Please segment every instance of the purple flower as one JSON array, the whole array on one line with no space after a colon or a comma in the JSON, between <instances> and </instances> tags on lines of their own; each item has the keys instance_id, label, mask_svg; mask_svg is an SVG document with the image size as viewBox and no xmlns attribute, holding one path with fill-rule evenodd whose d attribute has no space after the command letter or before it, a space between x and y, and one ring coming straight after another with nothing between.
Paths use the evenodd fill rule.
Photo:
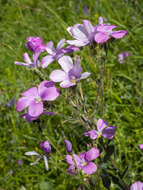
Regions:
<instances>
[{"instance_id":1,"label":"purple flower","mask_svg":"<svg viewBox=\"0 0 143 190\"><path fill-rule=\"evenodd\" d=\"M51 146L48 141L49 140L44 140L46 141L42 141L40 144L40 146L45 153L45 154L49 154L51 151Z\"/></svg>"},{"instance_id":2,"label":"purple flower","mask_svg":"<svg viewBox=\"0 0 143 190\"><path fill-rule=\"evenodd\" d=\"M70 141L66 140L64 140L64 144L65 142L67 152L70 152L68 153L72 152L72 145Z\"/></svg>"},{"instance_id":3,"label":"purple flower","mask_svg":"<svg viewBox=\"0 0 143 190\"><path fill-rule=\"evenodd\" d=\"M123 52L119 54L118 55L118 60L121 65L124 61L124 59L130 56L129 52Z\"/></svg>"},{"instance_id":4,"label":"purple flower","mask_svg":"<svg viewBox=\"0 0 143 190\"><path fill-rule=\"evenodd\" d=\"M143 144L139 144L140 151L141 150L143 150Z\"/></svg>"},{"instance_id":5,"label":"purple flower","mask_svg":"<svg viewBox=\"0 0 143 190\"><path fill-rule=\"evenodd\" d=\"M60 82L60 86L63 88L66 88L76 85L77 82L88 77L91 74L87 72L83 73L82 74L82 69L80 65L80 63L78 59L75 60L75 64L73 64L73 62L71 58L72 57L67 56L63 56L63 57L59 59L59 63L61 66L63 70L56 70L52 71L49 77L50 79L51 80L55 82Z\"/></svg>"},{"instance_id":6,"label":"purple flower","mask_svg":"<svg viewBox=\"0 0 143 190\"><path fill-rule=\"evenodd\" d=\"M45 45L41 44L43 43L43 40L39 37L35 37L31 36L27 38L27 41L25 45L27 49L31 50L33 53L38 52L42 52L46 51L46 47L48 47L49 43L48 43Z\"/></svg>"},{"instance_id":7,"label":"purple flower","mask_svg":"<svg viewBox=\"0 0 143 190\"><path fill-rule=\"evenodd\" d=\"M75 37L75 40L67 40L67 43L71 45L78 46L76 47L80 47L90 44L94 39L95 26L94 28L91 23L91 22L87 20L84 20L83 19L82 24L75 24L74 26L70 27L67 28L67 30L74 39Z\"/></svg>"},{"instance_id":8,"label":"purple flower","mask_svg":"<svg viewBox=\"0 0 143 190\"><path fill-rule=\"evenodd\" d=\"M46 87L46 83L47 84L50 82L45 80L46 81L41 82L37 89L37 87L33 87L22 93L21 94L23 97L18 100L16 107L17 111L19 111L19 112L23 110L27 107L28 107L28 116L35 118L36 118L42 114L44 110L43 101L52 101L56 99L59 95L59 93L56 87L52 86L50 87Z\"/></svg>"},{"instance_id":9,"label":"purple flower","mask_svg":"<svg viewBox=\"0 0 143 190\"><path fill-rule=\"evenodd\" d=\"M62 46L63 47L65 43L65 39L61 39L59 43L57 44L57 48L55 49L52 41L50 42L49 43L47 48L46 46L46 49L49 54L50 55L45 56L42 60L41 62L42 68L45 68L51 63L55 60L57 60L63 56L64 54L63 50Z\"/></svg>"},{"instance_id":10,"label":"purple flower","mask_svg":"<svg viewBox=\"0 0 143 190\"><path fill-rule=\"evenodd\" d=\"M87 6L84 6L83 11L86 16L90 15L89 14L89 11Z\"/></svg>"},{"instance_id":11,"label":"purple flower","mask_svg":"<svg viewBox=\"0 0 143 190\"><path fill-rule=\"evenodd\" d=\"M15 99L13 97L10 102L6 104L7 106L8 107L9 107L15 104Z\"/></svg>"},{"instance_id":12,"label":"purple flower","mask_svg":"<svg viewBox=\"0 0 143 190\"><path fill-rule=\"evenodd\" d=\"M17 163L20 167L22 164L22 160L18 160Z\"/></svg>"},{"instance_id":13,"label":"purple flower","mask_svg":"<svg viewBox=\"0 0 143 190\"><path fill-rule=\"evenodd\" d=\"M29 53L24 53L23 58L24 56L24 61L26 62L19 62L15 61L14 64L19 65L25 66L28 67L34 67L38 66L39 62L38 58L40 54L40 52L37 52L33 54L33 60L32 62L28 54Z\"/></svg>"},{"instance_id":14,"label":"purple flower","mask_svg":"<svg viewBox=\"0 0 143 190\"><path fill-rule=\"evenodd\" d=\"M143 190L143 183L139 181L136 181L135 183L131 185L130 190Z\"/></svg>"},{"instance_id":15,"label":"purple flower","mask_svg":"<svg viewBox=\"0 0 143 190\"><path fill-rule=\"evenodd\" d=\"M32 163L30 163L30 165L34 165L38 163L38 160L39 162L42 157L44 159L45 167L45 168L48 172L49 168L48 164L48 160L47 156L43 155L41 155L35 151L28 151L30 152L26 152L25 155L28 156L36 156L39 158L35 159L37 160Z\"/></svg>"},{"instance_id":16,"label":"purple flower","mask_svg":"<svg viewBox=\"0 0 143 190\"><path fill-rule=\"evenodd\" d=\"M110 37L114 38L119 39L125 36L125 35L129 32L125 30L113 31L112 30L117 27L116 25L102 24L98 24L96 27L96 31L94 36L94 40L98 43L103 43L107 41Z\"/></svg>"},{"instance_id":17,"label":"purple flower","mask_svg":"<svg viewBox=\"0 0 143 190\"><path fill-rule=\"evenodd\" d=\"M83 134L86 136L91 136L89 137L93 140L97 138L101 138L99 137L103 136L108 139L112 139L114 136L116 129L116 127L112 126L108 126L108 123L101 119L100 118L97 122L97 130L94 130L94 129L90 131L87 131Z\"/></svg>"},{"instance_id":18,"label":"purple flower","mask_svg":"<svg viewBox=\"0 0 143 190\"><path fill-rule=\"evenodd\" d=\"M75 154L74 153L71 157L71 155L67 155L66 158L66 162L71 165L69 166L68 171L71 174L75 174L75 170L76 168L78 172L79 171L82 170L84 173L89 175L95 173L97 169L97 166L92 161L98 157L99 157L100 154L98 149L92 148L88 151L83 153L82 152L79 156Z\"/></svg>"}]
</instances>

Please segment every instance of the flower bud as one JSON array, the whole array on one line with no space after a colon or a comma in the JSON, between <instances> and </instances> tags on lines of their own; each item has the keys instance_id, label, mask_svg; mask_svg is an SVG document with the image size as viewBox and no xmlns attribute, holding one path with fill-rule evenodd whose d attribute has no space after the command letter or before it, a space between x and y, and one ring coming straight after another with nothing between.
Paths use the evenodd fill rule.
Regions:
<instances>
[{"instance_id":1,"label":"flower bud","mask_svg":"<svg viewBox=\"0 0 143 190\"><path fill-rule=\"evenodd\" d=\"M64 144L65 142L67 152L70 152L68 153L72 152L72 143L71 145L70 141L66 140L64 140Z\"/></svg>"},{"instance_id":2,"label":"flower bud","mask_svg":"<svg viewBox=\"0 0 143 190\"><path fill-rule=\"evenodd\" d=\"M40 144L41 149L46 153L44 154L49 154L51 151L51 146L48 141L49 140L44 140L46 141L42 141Z\"/></svg>"}]
</instances>

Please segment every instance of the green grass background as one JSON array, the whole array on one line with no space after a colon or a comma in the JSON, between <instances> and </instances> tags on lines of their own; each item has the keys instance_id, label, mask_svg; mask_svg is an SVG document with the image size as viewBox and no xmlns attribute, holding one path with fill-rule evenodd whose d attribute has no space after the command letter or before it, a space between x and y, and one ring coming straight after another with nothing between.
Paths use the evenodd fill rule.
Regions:
<instances>
[{"instance_id":1,"label":"green grass background","mask_svg":"<svg viewBox=\"0 0 143 190\"><path fill-rule=\"evenodd\" d=\"M81 22L84 18L91 20L93 24L97 24L98 15L106 18L108 22L119 25L121 29L129 30L129 34L121 40L118 40L113 44L106 60L106 67L107 71L105 91L105 107L104 118L117 127L117 131L114 140L116 149L114 154L114 158L122 173L126 167L129 166L128 170L124 179L128 185L138 180L143 180L143 153L138 149L138 144L143 142L143 47L143 11L141 7L143 7L143 1L129 0L128 3L123 0L118 1L116 0L47 0L0 0L0 189L11 190L17 189L20 190L26 188L26 190L50 190L54 189L61 190L77 189L80 183L78 178L69 176L66 171L68 165L63 162L63 158L61 154L66 154L63 142L63 137L66 136L72 141L75 152L83 148L86 142L79 142L77 139L76 129L82 132L80 124L75 123L65 122L60 116L44 117L46 120L39 124L42 129L41 133L36 123L28 123L19 117L20 114L16 112L15 105L10 107L6 105L13 98L17 100L21 92L39 83L39 79L23 67L14 65L15 60L19 61L23 59L22 55L26 50L25 46L26 38L30 36L38 36L42 37L45 43L51 40L56 44L61 38L71 39L66 30L67 27ZM40 140L45 140L45 138L52 142L53 154L49 164L50 170L46 172L42 160L36 165L32 167L29 164L32 159L24 156L25 151L35 150L42 153L39 147ZM88 96L86 101L91 113L96 94L96 88L92 79L88 84L84 80L82 83L84 96ZM92 61L87 49L82 52L83 60L83 67L94 73L90 76L93 80L97 76L96 63ZM66 115L71 114L70 108L66 107L64 102L60 99L55 101L56 108L59 112ZM130 58L123 64L119 64L117 54L123 51L130 51ZM83 6L87 6L89 10L89 15L84 15ZM18 166L17 161L22 159L22 165ZM111 189L116 189L113 183ZM9 174L12 169L14 174ZM101 189L104 189L101 184Z\"/></svg>"}]
</instances>

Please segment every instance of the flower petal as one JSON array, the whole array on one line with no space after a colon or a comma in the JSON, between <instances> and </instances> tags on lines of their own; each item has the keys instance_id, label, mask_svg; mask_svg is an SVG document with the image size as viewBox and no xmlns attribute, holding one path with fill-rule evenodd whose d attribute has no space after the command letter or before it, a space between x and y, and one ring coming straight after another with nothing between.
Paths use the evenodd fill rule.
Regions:
<instances>
[{"instance_id":1,"label":"flower petal","mask_svg":"<svg viewBox=\"0 0 143 190\"><path fill-rule=\"evenodd\" d=\"M47 52L52 55L55 54L55 50L54 45L52 41L49 42L45 45L46 47Z\"/></svg>"},{"instance_id":2,"label":"flower petal","mask_svg":"<svg viewBox=\"0 0 143 190\"><path fill-rule=\"evenodd\" d=\"M103 129L102 133L102 137L103 136L108 139L112 139L114 136L116 129L116 127L112 126L108 126L107 128Z\"/></svg>"},{"instance_id":3,"label":"flower petal","mask_svg":"<svg viewBox=\"0 0 143 190\"><path fill-rule=\"evenodd\" d=\"M118 31L116 31L112 32L111 36L117 39L123 38L127 33L128 35L128 31L122 30Z\"/></svg>"},{"instance_id":4,"label":"flower petal","mask_svg":"<svg viewBox=\"0 0 143 190\"><path fill-rule=\"evenodd\" d=\"M14 64L16 65L20 65L28 67L32 66L31 65L27 63L21 62L19 62L15 61Z\"/></svg>"},{"instance_id":5,"label":"flower petal","mask_svg":"<svg viewBox=\"0 0 143 190\"><path fill-rule=\"evenodd\" d=\"M136 181L135 183L131 185L130 190L143 190L143 183L139 181Z\"/></svg>"},{"instance_id":6,"label":"flower petal","mask_svg":"<svg viewBox=\"0 0 143 190\"><path fill-rule=\"evenodd\" d=\"M68 173L70 174L74 174L76 173L72 171L76 168L75 167L74 165L70 165L68 169Z\"/></svg>"},{"instance_id":7,"label":"flower petal","mask_svg":"<svg viewBox=\"0 0 143 190\"><path fill-rule=\"evenodd\" d=\"M40 156L40 154L35 151L28 151L30 152L25 152L26 157L27 156L31 156L35 155L36 156Z\"/></svg>"},{"instance_id":8,"label":"flower petal","mask_svg":"<svg viewBox=\"0 0 143 190\"><path fill-rule=\"evenodd\" d=\"M90 21L88 20L83 20L82 22L84 27L86 30L89 36L90 35L95 31L93 30L95 30Z\"/></svg>"},{"instance_id":9,"label":"flower petal","mask_svg":"<svg viewBox=\"0 0 143 190\"><path fill-rule=\"evenodd\" d=\"M85 137L86 136L91 136L89 137L93 140L97 138L98 136L97 131L95 130L90 130L92 131L88 131L84 132Z\"/></svg>"},{"instance_id":10,"label":"flower petal","mask_svg":"<svg viewBox=\"0 0 143 190\"><path fill-rule=\"evenodd\" d=\"M65 142L67 152L72 152L72 145L70 141L66 140L64 140L64 144Z\"/></svg>"},{"instance_id":11,"label":"flower petal","mask_svg":"<svg viewBox=\"0 0 143 190\"><path fill-rule=\"evenodd\" d=\"M74 165L74 163L73 159L71 155L66 155L66 162L71 165Z\"/></svg>"},{"instance_id":12,"label":"flower petal","mask_svg":"<svg viewBox=\"0 0 143 190\"><path fill-rule=\"evenodd\" d=\"M55 60L55 59L53 55L48 55L44 57L41 61L42 68L46 68L49 64Z\"/></svg>"},{"instance_id":13,"label":"flower petal","mask_svg":"<svg viewBox=\"0 0 143 190\"><path fill-rule=\"evenodd\" d=\"M71 28L70 32L71 31L73 38L75 38L75 39L83 41L88 40L88 34L85 28L82 24L76 24Z\"/></svg>"},{"instance_id":14,"label":"flower petal","mask_svg":"<svg viewBox=\"0 0 143 190\"><path fill-rule=\"evenodd\" d=\"M88 152L87 150L85 157L86 161L91 161L97 158L97 156L98 158L100 154L99 149L91 148Z\"/></svg>"},{"instance_id":15,"label":"flower petal","mask_svg":"<svg viewBox=\"0 0 143 190\"><path fill-rule=\"evenodd\" d=\"M48 171L49 170L48 161L47 157L44 155L43 156L43 157L45 165L45 169Z\"/></svg>"},{"instance_id":16,"label":"flower petal","mask_svg":"<svg viewBox=\"0 0 143 190\"><path fill-rule=\"evenodd\" d=\"M73 62L71 57L69 56L64 56L62 57L61 57L58 61L63 70L67 73L73 68Z\"/></svg>"},{"instance_id":17,"label":"flower petal","mask_svg":"<svg viewBox=\"0 0 143 190\"><path fill-rule=\"evenodd\" d=\"M96 29L97 31L105 33L105 32L112 31L112 29L116 28L118 26L114 25L100 24L96 27Z\"/></svg>"},{"instance_id":18,"label":"flower petal","mask_svg":"<svg viewBox=\"0 0 143 190\"><path fill-rule=\"evenodd\" d=\"M54 81L55 82L59 82L63 81L66 77L66 73L64 71L60 70L55 70L51 72L49 76L50 80Z\"/></svg>"},{"instance_id":19,"label":"flower petal","mask_svg":"<svg viewBox=\"0 0 143 190\"><path fill-rule=\"evenodd\" d=\"M83 72L85 73L82 73L80 78L76 80L79 81L83 79L85 79L89 77L91 73L87 72Z\"/></svg>"},{"instance_id":20,"label":"flower petal","mask_svg":"<svg viewBox=\"0 0 143 190\"><path fill-rule=\"evenodd\" d=\"M60 85L62 88L66 88L76 85L76 83L73 83L69 80L64 80L64 81L60 83Z\"/></svg>"},{"instance_id":21,"label":"flower petal","mask_svg":"<svg viewBox=\"0 0 143 190\"><path fill-rule=\"evenodd\" d=\"M85 174L91 175L92 174L96 172L97 168L96 164L92 163L94 162L90 162L82 168Z\"/></svg>"},{"instance_id":22,"label":"flower petal","mask_svg":"<svg viewBox=\"0 0 143 190\"><path fill-rule=\"evenodd\" d=\"M25 53L23 54L24 60L25 62L29 64L32 63L30 58L28 54L29 53Z\"/></svg>"},{"instance_id":23,"label":"flower petal","mask_svg":"<svg viewBox=\"0 0 143 190\"><path fill-rule=\"evenodd\" d=\"M64 45L66 40L65 39L61 39L57 45L57 49L61 49Z\"/></svg>"},{"instance_id":24,"label":"flower petal","mask_svg":"<svg viewBox=\"0 0 143 190\"><path fill-rule=\"evenodd\" d=\"M105 127L107 127L108 123L106 121L105 123L103 119L99 119L97 122L97 127L98 131L102 132Z\"/></svg>"},{"instance_id":25,"label":"flower petal","mask_svg":"<svg viewBox=\"0 0 143 190\"><path fill-rule=\"evenodd\" d=\"M26 96L27 97L33 98L38 96L38 91L36 87L33 87L29 89L24 92L21 93L22 96Z\"/></svg>"},{"instance_id":26,"label":"flower petal","mask_svg":"<svg viewBox=\"0 0 143 190\"><path fill-rule=\"evenodd\" d=\"M82 41L80 40L67 40L67 42L68 44L73 45L77 47L81 47L87 45L89 42L89 40Z\"/></svg>"},{"instance_id":27,"label":"flower petal","mask_svg":"<svg viewBox=\"0 0 143 190\"><path fill-rule=\"evenodd\" d=\"M109 37L106 33L102 32L99 32L95 34L94 39L97 43L102 43L106 42L109 38Z\"/></svg>"},{"instance_id":28,"label":"flower petal","mask_svg":"<svg viewBox=\"0 0 143 190\"><path fill-rule=\"evenodd\" d=\"M21 97L23 98L19 98L17 103L16 106L16 110L20 112L21 111L23 110L31 104L32 100L30 98L26 97Z\"/></svg>"},{"instance_id":29,"label":"flower petal","mask_svg":"<svg viewBox=\"0 0 143 190\"><path fill-rule=\"evenodd\" d=\"M37 103L34 101L33 100L29 106L28 110L28 114L33 117L37 117L41 115L43 112L43 103L41 102Z\"/></svg>"}]
</instances>

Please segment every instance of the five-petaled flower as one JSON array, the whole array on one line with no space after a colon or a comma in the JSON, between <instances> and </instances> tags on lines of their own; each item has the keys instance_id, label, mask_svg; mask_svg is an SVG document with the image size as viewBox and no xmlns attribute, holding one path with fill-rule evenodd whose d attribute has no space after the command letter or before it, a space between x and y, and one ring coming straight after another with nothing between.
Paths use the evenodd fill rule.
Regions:
<instances>
[{"instance_id":1,"label":"five-petaled flower","mask_svg":"<svg viewBox=\"0 0 143 190\"><path fill-rule=\"evenodd\" d=\"M75 24L74 26L70 27L67 28L67 30L74 39L75 37L75 40L67 40L67 43L71 45L78 46L76 47L81 47L89 44L94 40L94 36L95 28L96 27L92 26L91 22L87 20L83 20L82 23L83 24Z\"/></svg>"},{"instance_id":2,"label":"five-petaled flower","mask_svg":"<svg viewBox=\"0 0 143 190\"><path fill-rule=\"evenodd\" d=\"M108 139L112 139L114 136L116 129L116 127L114 126L108 126L108 123L101 119L100 118L97 122L97 130L93 129L94 130L84 132L84 135L87 136L88 136L93 140L97 138L101 138L99 137L103 136Z\"/></svg>"},{"instance_id":3,"label":"five-petaled flower","mask_svg":"<svg viewBox=\"0 0 143 190\"><path fill-rule=\"evenodd\" d=\"M63 56L64 54L63 47L65 43L66 40L65 39L61 39L59 43L57 44L57 48L55 49L52 41L49 42L48 47L46 47L46 49L49 54L49 55L46 56L42 59L41 64L42 68L45 68L51 63L55 60L57 60Z\"/></svg>"},{"instance_id":4,"label":"five-petaled flower","mask_svg":"<svg viewBox=\"0 0 143 190\"><path fill-rule=\"evenodd\" d=\"M92 161L98 157L99 157L100 153L98 149L93 148L92 147L89 151L81 153L80 155L79 153L79 156L75 154L71 155L66 155L66 161L70 166L69 165L68 172L71 174L75 174L77 170L79 172L81 170L86 174L90 175L91 174L95 173L97 169L97 167L95 163L93 162Z\"/></svg>"},{"instance_id":5,"label":"five-petaled flower","mask_svg":"<svg viewBox=\"0 0 143 190\"><path fill-rule=\"evenodd\" d=\"M66 88L76 85L77 82L88 77L90 74L91 73L87 72L82 73L82 69L80 65L80 63L78 59L75 60L75 64L73 64L73 62L70 56L63 56L63 57L59 59L59 63L63 70L56 70L52 71L49 77L50 79L51 80L55 82L60 82L60 86L63 88Z\"/></svg>"},{"instance_id":6,"label":"five-petaled flower","mask_svg":"<svg viewBox=\"0 0 143 190\"><path fill-rule=\"evenodd\" d=\"M36 118L42 114L44 110L44 107L43 102L46 101L52 101L56 99L59 95L58 89L50 82L52 81L48 81L44 80L46 81L41 82L39 86L37 87L33 87L22 93L21 94L23 97L18 100L16 107L17 111L21 111L28 107L28 115L34 118ZM49 84L51 85L48 85Z\"/></svg>"}]
</instances>

